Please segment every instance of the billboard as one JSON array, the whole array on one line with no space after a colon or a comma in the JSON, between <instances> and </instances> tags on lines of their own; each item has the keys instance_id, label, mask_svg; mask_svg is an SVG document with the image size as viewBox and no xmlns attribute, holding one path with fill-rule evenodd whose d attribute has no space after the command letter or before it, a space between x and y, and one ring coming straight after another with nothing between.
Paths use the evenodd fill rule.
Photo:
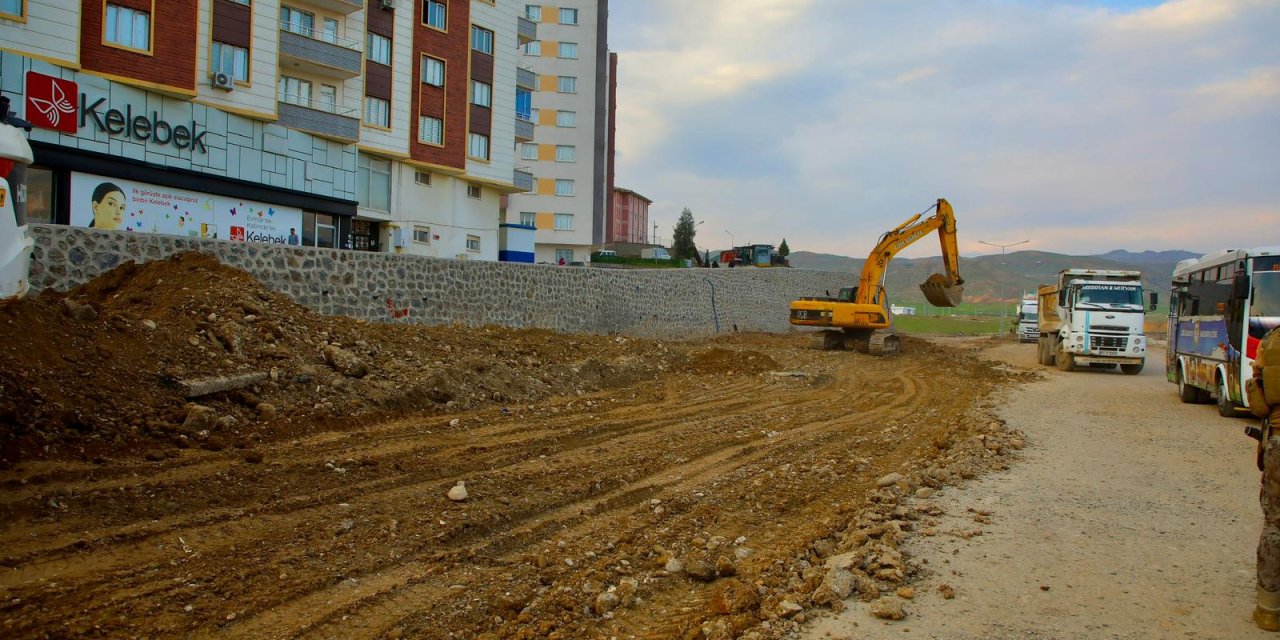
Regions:
<instances>
[{"instance_id":1,"label":"billboard","mask_svg":"<svg viewBox=\"0 0 1280 640\"><path fill-rule=\"evenodd\" d=\"M303 214L300 209L226 197L77 172L71 176L71 225L81 227L274 244L300 244Z\"/></svg>"}]
</instances>

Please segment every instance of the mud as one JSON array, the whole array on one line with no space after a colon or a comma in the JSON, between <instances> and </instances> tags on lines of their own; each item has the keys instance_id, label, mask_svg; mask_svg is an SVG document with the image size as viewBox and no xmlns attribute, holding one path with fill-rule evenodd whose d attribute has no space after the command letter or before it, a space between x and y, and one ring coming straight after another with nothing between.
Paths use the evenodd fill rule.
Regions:
<instances>
[{"instance_id":1,"label":"mud","mask_svg":"<svg viewBox=\"0 0 1280 640\"><path fill-rule=\"evenodd\" d=\"M6 637L487 638L781 638L797 631L818 611L892 594L921 569L898 545L942 515L937 506L904 501L906 494L964 483L1015 458L1022 439L991 414L990 394L1028 375L993 366L969 353L909 339L896 358L808 350L806 336L741 334L693 343L485 328L374 325L313 314L261 289L245 275L199 257L121 270L66 296L49 295L0 311L0 425L5 463L0 472L0 628ZM201 398L193 409L176 381L261 370L270 376L258 386ZM447 494L465 481L465 501ZM356 376L347 355L368 367Z\"/></svg>"}]
</instances>

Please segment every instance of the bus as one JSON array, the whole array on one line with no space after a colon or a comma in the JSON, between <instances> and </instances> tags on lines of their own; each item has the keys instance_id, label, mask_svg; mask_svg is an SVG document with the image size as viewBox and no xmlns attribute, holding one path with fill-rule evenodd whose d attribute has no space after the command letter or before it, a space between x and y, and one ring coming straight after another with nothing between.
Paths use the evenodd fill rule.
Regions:
<instances>
[{"instance_id":1,"label":"bus","mask_svg":"<svg viewBox=\"0 0 1280 640\"><path fill-rule=\"evenodd\" d=\"M1216 402L1219 414L1228 417L1237 415L1239 408L1248 406L1243 384L1253 375L1252 366L1260 341L1268 331L1280 326L1280 246L1249 249L1230 249L1179 262L1173 271L1170 303L1166 371L1168 380L1176 384L1179 397L1183 403Z\"/></svg>"}]
</instances>

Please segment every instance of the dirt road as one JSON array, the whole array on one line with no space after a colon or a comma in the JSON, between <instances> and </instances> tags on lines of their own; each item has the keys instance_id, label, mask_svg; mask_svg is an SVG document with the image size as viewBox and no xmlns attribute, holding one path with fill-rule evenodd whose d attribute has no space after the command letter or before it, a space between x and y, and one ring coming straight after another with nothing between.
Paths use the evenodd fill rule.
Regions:
<instances>
[{"instance_id":1,"label":"dirt road","mask_svg":"<svg viewBox=\"0 0 1280 640\"><path fill-rule=\"evenodd\" d=\"M902 622L884 622L869 615L866 605L856 603L838 617L820 620L803 636L809 638L1174 638L1230 638L1273 637L1252 626L1254 550L1262 519L1257 501L1259 475L1253 461L1253 442L1242 434L1245 421L1220 418L1211 405L1181 405L1163 375L1163 351L1154 351L1144 373L1134 378L1109 371L1062 372L1040 367L1046 379L1006 393L997 411L1011 427L1025 432L1028 442L1022 462L960 490L946 488L933 499L947 512L937 528L941 533L981 528L983 535L966 539L950 535L913 538L904 549L927 565ZM988 358L1036 369L1034 345L1006 344L986 352ZM944 584L954 589L954 599L945 599L939 590Z\"/></svg>"},{"instance_id":2,"label":"dirt road","mask_svg":"<svg viewBox=\"0 0 1280 640\"><path fill-rule=\"evenodd\" d=\"M479 408L378 422L331 419L308 436L263 442L245 450L177 449L163 456L122 458L67 459L27 460L0 470L0 635L9 638L68 637L399 638L781 637L792 634L821 606L825 557L858 553L856 594L890 590L917 571L894 548L921 513L899 503L902 492L964 482L990 468L1001 468L1018 443L980 404L990 392L1020 378L964 353L911 340L896 359L809 350L804 336L740 336L715 341L646 347L662 354L657 376L626 380L597 393L576 393L531 403L476 403ZM463 481L468 498L454 502L447 493ZM615 363L596 340L593 355Z\"/></svg>"}]
</instances>

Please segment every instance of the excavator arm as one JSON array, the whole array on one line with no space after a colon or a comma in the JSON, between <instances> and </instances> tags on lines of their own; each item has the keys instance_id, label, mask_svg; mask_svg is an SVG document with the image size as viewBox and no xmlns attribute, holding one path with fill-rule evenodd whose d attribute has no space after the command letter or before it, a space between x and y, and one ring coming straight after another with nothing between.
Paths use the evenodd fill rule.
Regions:
<instances>
[{"instance_id":1,"label":"excavator arm","mask_svg":"<svg viewBox=\"0 0 1280 640\"><path fill-rule=\"evenodd\" d=\"M854 302L861 304L874 304L888 306L881 298L882 285L890 261L902 250L934 231L939 232L945 274L932 274L920 287L926 298L933 306L946 307L959 306L962 297L964 280L959 275L955 217L951 205L941 197L931 209L936 211L933 216L920 220L924 212L916 214L895 228L882 235L877 245L870 253L861 274Z\"/></svg>"}]
</instances>

